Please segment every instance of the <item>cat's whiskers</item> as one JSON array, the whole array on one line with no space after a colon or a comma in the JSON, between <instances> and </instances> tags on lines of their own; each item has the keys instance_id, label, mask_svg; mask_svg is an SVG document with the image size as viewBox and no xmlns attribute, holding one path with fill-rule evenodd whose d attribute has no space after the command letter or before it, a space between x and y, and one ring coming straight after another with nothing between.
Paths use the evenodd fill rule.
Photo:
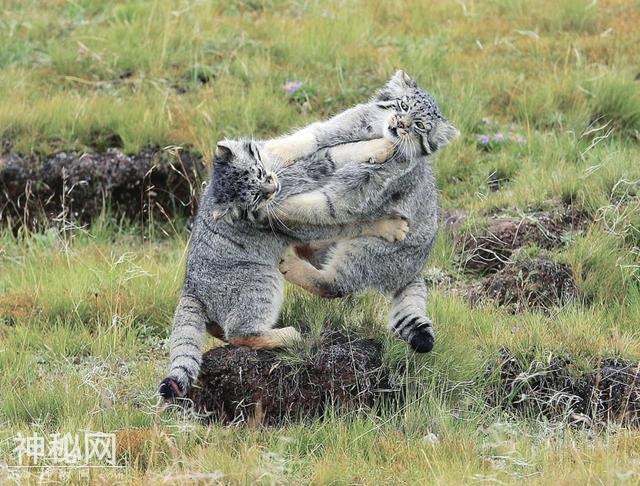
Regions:
<instances>
[{"instance_id":1,"label":"cat's whiskers","mask_svg":"<svg viewBox=\"0 0 640 486\"><path fill-rule=\"evenodd\" d=\"M270 207L268 205L265 207L266 215L267 213L267 218L271 230L274 235L277 235L276 231L274 227L272 219L272 215Z\"/></svg>"},{"instance_id":2,"label":"cat's whiskers","mask_svg":"<svg viewBox=\"0 0 640 486\"><path fill-rule=\"evenodd\" d=\"M407 153L407 142L404 137L399 137L400 145L400 147L402 154L406 155Z\"/></svg>"},{"instance_id":3,"label":"cat's whiskers","mask_svg":"<svg viewBox=\"0 0 640 486\"><path fill-rule=\"evenodd\" d=\"M282 220L278 215L278 213L283 214L284 216L285 212L281 209L280 204L278 201L273 201L272 209L272 213L278 224L285 228L286 230L291 231L291 230Z\"/></svg>"},{"instance_id":4,"label":"cat's whiskers","mask_svg":"<svg viewBox=\"0 0 640 486\"><path fill-rule=\"evenodd\" d=\"M272 173L276 174L276 176L280 176L280 170L284 167L283 162L279 157L275 159L270 169Z\"/></svg>"},{"instance_id":5,"label":"cat's whiskers","mask_svg":"<svg viewBox=\"0 0 640 486\"><path fill-rule=\"evenodd\" d=\"M408 145L410 153L410 157L412 160L415 156L416 155L415 144L413 140L408 140Z\"/></svg>"}]
</instances>

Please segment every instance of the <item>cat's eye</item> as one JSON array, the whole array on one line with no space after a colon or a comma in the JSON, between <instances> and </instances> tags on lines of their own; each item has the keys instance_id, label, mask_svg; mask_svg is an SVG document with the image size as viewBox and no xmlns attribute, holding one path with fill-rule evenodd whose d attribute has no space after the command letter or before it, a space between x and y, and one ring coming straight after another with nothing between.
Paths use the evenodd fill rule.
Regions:
<instances>
[{"instance_id":1,"label":"cat's eye","mask_svg":"<svg viewBox=\"0 0 640 486\"><path fill-rule=\"evenodd\" d=\"M401 100L400 102L400 106L402 110L407 111L408 111L409 107L407 103L405 101Z\"/></svg>"},{"instance_id":2,"label":"cat's eye","mask_svg":"<svg viewBox=\"0 0 640 486\"><path fill-rule=\"evenodd\" d=\"M430 131L432 128L432 124L429 122L424 123L417 121L416 124L417 127L422 130Z\"/></svg>"}]
</instances>

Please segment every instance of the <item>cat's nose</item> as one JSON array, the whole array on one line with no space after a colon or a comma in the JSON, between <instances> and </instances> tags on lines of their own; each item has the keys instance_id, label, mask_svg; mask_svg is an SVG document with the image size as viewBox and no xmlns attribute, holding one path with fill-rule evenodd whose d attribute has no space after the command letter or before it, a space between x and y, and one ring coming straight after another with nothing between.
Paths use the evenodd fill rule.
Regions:
<instances>
[{"instance_id":1,"label":"cat's nose","mask_svg":"<svg viewBox=\"0 0 640 486\"><path fill-rule=\"evenodd\" d=\"M270 174L266 176L266 177L264 182L262 186L262 192L267 196L271 195L275 193L279 190L279 182L277 176L274 174Z\"/></svg>"}]
</instances>

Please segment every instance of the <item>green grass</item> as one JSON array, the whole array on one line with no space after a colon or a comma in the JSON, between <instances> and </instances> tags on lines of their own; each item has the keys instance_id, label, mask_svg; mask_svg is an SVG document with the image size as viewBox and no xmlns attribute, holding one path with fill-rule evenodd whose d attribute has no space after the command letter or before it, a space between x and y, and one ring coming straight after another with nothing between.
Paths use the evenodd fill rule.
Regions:
<instances>
[{"instance_id":1,"label":"green grass","mask_svg":"<svg viewBox=\"0 0 640 486\"><path fill-rule=\"evenodd\" d=\"M133 227L104 218L88 229L13 235L0 229L0 483L8 477L1 464L11 462L14 435L97 430L117 433L121 480L139 485L171 478L176 482L383 484L499 482L545 484L638 482L639 432L614 428L590 431L513 415L487 405L486 391L496 378L484 372L504 347L522 359L569 353L587 370L605 355L640 360L640 184L640 83L636 82L640 5L637 1L494 0L485 2L318 2L262 0L198 2L5 1L0 19L0 92L0 135L21 152L48 152L59 147L92 148L118 141L129 152L149 144L194 146L208 156L219 138L238 136L270 137L364 101L400 66L431 91L463 136L439 156L436 166L443 207L468 211L479 226L494 211L520 212L564 202L583 210L591 222L552 254L554 259L572 265L582 299L548 314L530 311L515 316L489 304L475 308L448 286L433 287L428 308L437 325L438 339L434 353L419 357L385 332L387 301L373 292L331 303L288 287L281 319L284 326L305 323L317 334L328 321L350 332L382 339L388 365L404 369L402 378L417 397L399 410L382 410L382 417L329 414L323 421L277 428L202 426L161 407L154 393L168 363L167 337L183 274L188 236L182 222L167 235L153 227ZM428 271L466 281L450 237L440 234ZM476 137L501 131L525 137L526 142L482 147ZM281 86L290 79L303 81L302 93L288 98Z\"/></svg>"}]
</instances>

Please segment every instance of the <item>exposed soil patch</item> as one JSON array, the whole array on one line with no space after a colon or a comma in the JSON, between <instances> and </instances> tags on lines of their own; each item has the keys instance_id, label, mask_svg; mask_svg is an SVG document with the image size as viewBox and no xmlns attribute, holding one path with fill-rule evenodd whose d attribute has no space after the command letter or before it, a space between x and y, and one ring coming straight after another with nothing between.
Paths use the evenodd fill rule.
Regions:
<instances>
[{"instance_id":1,"label":"exposed soil patch","mask_svg":"<svg viewBox=\"0 0 640 486\"><path fill-rule=\"evenodd\" d=\"M102 152L79 153L62 151L48 157L24 156L10 151L0 155L0 223L10 222L14 228L23 225L30 228L52 224L87 223L100 214L106 205L117 216L122 216L145 223L151 217L166 219L179 214L190 216L195 213L198 182L204 179L206 170L200 154L191 150L169 151L154 146L133 155L126 155L115 147Z\"/></svg>"},{"instance_id":2,"label":"exposed soil patch","mask_svg":"<svg viewBox=\"0 0 640 486\"><path fill-rule=\"evenodd\" d=\"M382 346L373 340L350 338L334 331L326 331L319 342L302 361L296 363L276 352L231 346L212 349L204 354L198 387L194 388L190 397L196 412L207 415L207 419L228 423L236 423L246 421L271 425L280 424L286 421L320 417L328 406L332 405L344 410L368 409L375 403L398 397L399 390L391 385L390 371L382 364Z\"/></svg>"},{"instance_id":3,"label":"exposed soil patch","mask_svg":"<svg viewBox=\"0 0 640 486\"><path fill-rule=\"evenodd\" d=\"M507 351L503 350L496 370L499 374L498 384L490 387L488 391L488 401L491 406L499 406L520 414L553 420L563 420L573 423L597 427L608 422L614 422L633 427L640 427L640 363L632 363L617 359L602 360L594 371L577 371L573 365L571 357L554 357L545 362L533 359L526 368Z\"/></svg>"},{"instance_id":4,"label":"exposed soil patch","mask_svg":"<svg viewBox=\"0 0 640 486\"><path fill-rule=\"evenodd\" d=\"M553 262L544 253L532 258L526 257L517 257L514 262L502 268L496 273L469 287L467 294L471 301L476 303L485 299L491 299L499 305L509 308L514 313L533 308L544 309L564 304L575 298L577 294L577 289L571 268L566 265Z\"/></svg>"},{"instance_id":5,"label":"exposed soil patch","mask_svg":"<svg viewBox=\"0 0 640 486\"><path fill-rule=\"evenodd\" d=\"M567 233L581 228L585 220L585 215L572 206L545 211L531 212L519 218L504 216L495 216L490 219L487 226L482 228L460 231L460 223L462 216L454 213L446 218L444 226L453 230L456 246L461 254L462 264L466 269L483 272L497 271L511 261L510 257L515 250L521 247L534 244L542 249L552 249L562 245L563 238Z\"/></svg>"}]
</instances>

